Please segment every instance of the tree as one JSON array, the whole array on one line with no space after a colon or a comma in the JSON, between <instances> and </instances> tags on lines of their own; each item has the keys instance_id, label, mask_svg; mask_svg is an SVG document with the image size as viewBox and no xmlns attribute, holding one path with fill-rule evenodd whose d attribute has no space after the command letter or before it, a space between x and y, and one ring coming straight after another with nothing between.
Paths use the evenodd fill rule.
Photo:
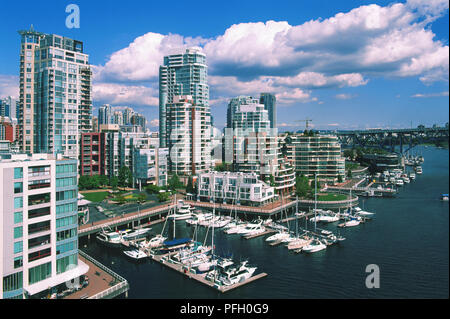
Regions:
<instances>
[{"instance_id":1,"label":"tree","mask_svg":"<svg viewBox=\"0 0 450 319\"><path fill-rule=\"evenodd\" d=\"M118 183L118 177L114 176L113 175L110 179L110 186L115 190L117 189L118 185L119 181Z\"/></svg>"},{"instance_id":2,"label":"tree","mask_svg":"<svg viewBox=\"0 0 450 319\"><path fill-rule=\"evenodd\" d=\"M347 173L347 176L350 180L352 177L352 171L350 168Z\"/></svg>"},{"instance_id":3,"label":"tree","mask_svg":"<svg viewBox=\"0 0 450 319\"><path fill-rule=\"evenodd\" d=\"M338 183L342 183L343 181L343 179L342 175L338 175Z\"/></svg>"},{"instance_id":4,"label":"tree","mask_svg":"<svg viewBox=\"0 0 450 319\"><path fill-rule=\"evenodd\" d=\"M186 188L186 192L189 193L193 194L195 190L194 187L193 178L191 175L188 180L188 182Z\"/></svg>"},{"instance_id":5,"label":"tree","mask_svg":"<svg viewBox=\"0 0 450 319\"><path fill-rule=\"evenodd\" d=\"M177 174L175 174L169 179L168 184L168 186L173 190L184 187L183 186L183 182L182 184Z\"/></svg>"},{"instance_id":6,"label":"tree","mask_svg":"<svg viewBox=\"0 0 450 319\"><path fill-rule=\"evenodd\" d=\"M145 193L143 193L143 192L139 194L137 198L138 202L142 203L145 202L147 197Z\"/></svg>"},{"instance_id":7,"label":"tree","mask_svg":"<svg viewBox=\"0 0 450 319\"><path fill-rule=\"evenodd\" d=\"M90 177L91 183L92 190L93 189L98 189L100 186L100 180L99 175L94 175Z\"/></svg>"},{"instance_id":8,"label":"tree","mask_svg":"<svg viewBox=\"0 0 450 319\"><path fill-rule=\"evenodd\" d=\"M80 176L78 183L79 189L82 190L89 189L90 182L89 181L89 176Z\"/></svg>"},{"instance_id":9,"label":"tree","mask_svg":"<svg viewBox=\"0 0 450 319\"><path fill-rule=\"evenodd\" d=\"M132 178L133 180L132 174L130 170L127 166L124 166L119 169L118 178L118 182L120 187L123 187L132 186Z\"/></svg>"},{"instance_id":10,"label":"tree","mask_svg":"<svg viewBox=\"0 0 450 319\"><path fill-rule=\"evenodd\" d=\"M308 178L302 174L302 175L297 177L296 180L296 192L297 196L302 197L307 197L308 195L311 191L311 187L310 187Z\"/></svg>"},{"instance_id":11,"label":"tree","mask_svg":"<svg viewBox=\"0 0 450 319\"><path fill-rule=\"evenodd\" d=\"M100 175L99 178L99 182L100 186L107 186L109 182L108 177L105 175Z\"/></svg>"},{"instance_id":12,"label":"tree","mask_svg":"<svg viewBox=\"0 0 450 319\"><path fill-rule=\"evenodd\" d=\"M152 194L158 194L161 189L159 186L155 185L147 185L145 188L145 191L146 189L147 193Z\"/></svg>"},{"instance_id":13,"label":"tree","mask_svg":"<svg viewBox=\"0 0 450 319\"><path fill-rule=\"evenodd\" d=\"M158 198L159 202L164 202L169 200L169 194L166 192L161 192L158 194Z\"/></svg>"},{"instance_id":14,"label":"tree","mask_svg":"<svg viewBox=\"0 0 450 319\"><path fill-rule=\"evenodd\" d=\"M311 185L311 190L313 194L314 194L314 193L316 189L316 184L315 180L312 180ZM321 187L321 185L319 181L317 181L317 189L318 193Z\"/></svg>"}]
</instances>

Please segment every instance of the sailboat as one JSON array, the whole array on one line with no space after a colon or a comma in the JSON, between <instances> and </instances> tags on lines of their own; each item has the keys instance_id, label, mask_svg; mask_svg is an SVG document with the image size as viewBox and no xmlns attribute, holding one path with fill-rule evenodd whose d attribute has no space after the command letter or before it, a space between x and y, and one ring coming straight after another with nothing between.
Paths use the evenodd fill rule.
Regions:
<instances>
[{"instance_id":1,"label":"sailboat","mask_svg":"<svg viewBox=\"0 0 450 319\"><path fill-rule=\"evenodd\" d=\"M316 238L313 242L305 246L303 246L302 251L303 252L308 253L312 253L320 251L326 249L327 246L319 240L317 239Z\"/></svg>"}]
</instances>

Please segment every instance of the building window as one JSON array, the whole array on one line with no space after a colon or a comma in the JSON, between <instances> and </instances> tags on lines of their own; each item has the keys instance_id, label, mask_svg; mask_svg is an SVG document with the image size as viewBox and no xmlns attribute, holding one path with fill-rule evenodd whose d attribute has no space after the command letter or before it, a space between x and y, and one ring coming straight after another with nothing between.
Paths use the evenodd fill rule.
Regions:
<instances>
[{"instance_id":1,"label":"building window","mask_svg":"<svg viewBox=\"0 0 450 319\"><path fill-rule=\"evenodd\" d=\"M28 226L28 233L29 235L50 230L50 221L43 221L45 222L41 222L33 224Z\"/></svg>"},{"instance_id":2,"label":"building window","mask_svg":"<svg viewBox=\"0 0 450 319\"><path fill-rule=\"evenodd\" d=\"M18 198L14 198L14 208L16 209L23 208L23 198L21 197L16 197Z\"/></svg>"},{"instance_id":3,"label":"building window","mask_svg":"<svg viewBox=\"0 0 450 319\"><path fill-rule=\"evenodd\" d=\"M57 270L57 274L60 274L74 268L78 265L78 255L76 252L76 254L65 257L57 260L56 263Z\"/></svg>"},{"instance_id":4,"label":"building window","mask_svg":"<svg viewBox=\"0 0 450 319\"><path fill-rule=\"evenodd\" d=\"M30 206L42 204L51 202L50 201L50 193L46 193L42 194L32 195L28 197L28 205Z\"/></svg>"},{"instance_id":5,"label":"building window","mask_svg":"<svg viewBox=\"0 0 450 319\"><path fill-rule=\"evenodd\" d=\"M19 272L14 274L7 276L3 278L3 292L8 292L17 290L22 288L23 286L23 272Z\"/></svg>"},{"instance_id":6,"label":"building window","mask_svg":"<svg viewBox=\"0 0 450 319\"><path fill-rule=\"evenodd\" d=\"M29 262L35 261L49 256L51 255L51 248L48 248L43 250L35 252L29 254L28 258Z\"/></svg>"},{"instance_id":7,"label":"building window","mask_svg":"<svg viewBox=\"0 0 450 319\"><path fill-rule=\"evenodd\" d=\"M14 185L14 192L15 194L22 193L23 191L23 183L21 182L15 182Z\"/></svg>"},{"instance_id":8,"label":"building window","mask_svg":"<svg viewBox=\"0 0 450 319\"><path fill-rule=\"evenodd\" d=\"M23 250L23 242L21 241L19 242L15 242L14 245L14 254L17 254L22 252Z\"/></svg>"},{"instance_id":9,"label":"building window","mask_svg":"<svg viewBox=\"0 0 450 319\"><path fill-rule=\"evenodd\" d=\"M51 262L45 264L37 266L33 268L29 269L29 285L39 282L48 278L51 276Z\"/></svg>"},{"instance_id":10,"label":"building window","mask_svg":"<svg viewBox=\"0 0 450 319\"><path fill-rule=\"evenodd\" d=\"M41 237L33 238L28 240L28 248L31 249L39 246L43 246L51 243L51 239L50 235L46 235Z\"/></svg>"},{"instance_id":11,"label":"building window","mask_svg":"<svg viewBox=\"0 0 450 319\"><path fill-rule=\"evenodd\" d=\"M61 241L72 238L76 236L77 236L77 228L73 228L68 230L57 232L57 241Z\"/></svg>"},{"instance_id":12,"label":"building window","mask_svg":"<svg viewBox=\"0 0 450 319\"><path fill-rule=\"evenodd\" d=\"M14 177L15 179L19 179L23 178L23 168L19 167L15 168L14 169Z\"/></svg>"},{"instance_id":13,"label":"building window","mask_svg":"<svg viewBox=\"0 0 450 319\"><path fill-rule=\"evenodd\" d=\"M28 214L28 218L31 219L44 216L50 215L50 207L46 207L37 209L31 210L29 210Z\"/></svg>"},{"instance_id":14,"label":"building window","mask_svg":"<svg viewBox=\"0 0 450 319\"><path fill-rule=\"evenodd\" d=\"M50 187L51 186L50 183L51 183L50 179L46 180L40 180L30 181L28 184L28 189L31 190L46 188Z\"/></svg>"},{"instance_id":15,"label":"building window","mask_svg":"<svg viewBox=\"0 0 450 319\"><path fill-rule=\"evenodd\" d=\"M14 230L14 239L17 239L23 237L23 227L19 226L21 227L15 227Z\"/></svg>"},{"instance_id":16,"label":"building window","mask_svg":"<svg viewBox=\"0 0 450 319\"><path fill-rule=\"evenodd\" d=\"M23 221L23 212L15 212L14 215L14 224L22 223Z\"/></svg>"},{"instance_id":17,"label":"building window","mask_svg":"<svg viewBox=\"0 0 450 319\"><path fill-rule=\"evenodd\" d=\"M21 256L19 257L14 258L14 269L15 269L19 268L23 266L23 257Z\"/></svg>"}]
</instances>

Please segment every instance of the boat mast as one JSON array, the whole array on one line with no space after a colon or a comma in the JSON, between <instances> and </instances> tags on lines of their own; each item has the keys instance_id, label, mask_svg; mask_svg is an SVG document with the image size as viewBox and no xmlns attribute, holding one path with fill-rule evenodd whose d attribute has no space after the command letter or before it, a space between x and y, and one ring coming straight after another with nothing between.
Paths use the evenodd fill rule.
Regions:
<instances>
[{"instance_id":1,"label":"boat mast","mask_svg":"<svg viewBox=\"0 0 450 319\"><path fill-rule=\"evenodd\" d=\"M297 213L296 218L296 237L298 237L298 216L299 218L298 213L298 194L296 197L296 215Z\"/></svg>"},{"instance_id":2,"label":"boat mast","mask_svg":"<svg viewBox=\"0 0 450 319\"><path fill-rule=\"evenodd\" d=\"M317 220L316 216L317 208L317 173L315 173L315 202L314 215L315 219L314 224L315 228L314 229L316 233L316 228Z\"/></svg>"},{"instance_id":3,"label":"boat mast","mask_svg":"<svg viewBox=\"0 0 450 319\"><path fill-rule=\"evenodd\" d=\"M176 236L176 231L175 233L176 225L176 219L175 215L176 215L177 204L176 197L176 193L175 195L175 200L174 198L175 202L174 212L173 225L173 237L175 240Z\"/></svg>"}]
</instances>

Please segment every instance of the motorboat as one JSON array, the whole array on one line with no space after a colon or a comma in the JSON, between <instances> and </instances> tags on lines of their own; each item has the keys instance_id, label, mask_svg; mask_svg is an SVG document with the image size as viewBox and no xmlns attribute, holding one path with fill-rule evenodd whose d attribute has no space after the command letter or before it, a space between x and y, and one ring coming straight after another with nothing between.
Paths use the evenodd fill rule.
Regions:
<instances>
[{"instance_id":1,"label":"motorboat","mask_svg":"<svg viewBox=\"0 0 450 319\"><path fill-rule=\"evenodd\" d=\"M422 167L421 166L417 166L415 170L416 170L416 174L420 175L421 174L423 173Z\"/></svg>"},{"instance_id":2,"label":"motorboat","mask_svg":"<svg viewBox=\"0 0 450 319\"><path fill-rule=\"evenodd\" d=\"M340 220L340 215L339 213L337 214L332 214L324 215L322 216L320 221L327 223L331 223L336 222Z\"/></svg>"},{"instance_id":3,"label":"motorboat","mask_svg":"<svg viewBox=\"0 0 450 319\"><path fill-rule=\"evenodd\" d=\"M290 234L290 236L283 239L281 239L281 243L286 244L288 244L298 239L298 237L294 236L296 235Z\"/></svg>"},{"instance_id":4,"label":"motorboat","mask_svg":"<svg viewBox=\"0 0 450 319\"><path fill-rule=\"evenodd\" d=\"M396 184L398 186L403 186L404 184L404 180L400 178L396 179L395 185Z\"/></svg>"},{"instance_id":5,"label":"motorboat","mask_svg":"<svg viewBox=\"0 0 450 319\"><path fill-rule=\"evenodd\" d=\"M142 228L136 229L132 231L122 235L122 241L130 241L146 237L148 235L151 230L151 228L147 228Z\"/></svg>"},{"instance_id":6,"label":"motorboat","mask_svg":"<svg viewBox=\"0 0 450 319\"><path fill-rule=\"evenodd\" d=\"M194 213L190 218L186 220L186 223L190 225L196 225L200 223L201 222L212 219L213 216L212 213L207 212L209 213Z\"/></svg>"},{"instance_id":7,"label":"motorboat","mask_svg":"<svg viewBox=\"0 0 450 319\"><path fill-rule=\"evenodd\" d=\"M248 265L248 261L245 261L241 263L236 267L230 267L226 270L221 273L218 278L222 284L226 286L230 286L234 284L242 282L248 279L253 275L257 268L258 267L249 267Z\"/></svg>"},{"instance_id":8,"label":"motorboat","mask_svg":"<svg viewBox=\"0 0 450 319\"><path fill-rule=\"evenodd\" d=\"M359 225L361 221L359 219L355 218L351 218L350 220L345 222L345 223L342 224L342 227L352 227L357 226Z\"/></svg>"},{"instance_id":9,"label":"motorboat","mask_svg":"<svg viewBox=\"0 0 450 319\"><path fill-rule=\"evenodd\" d=\"M186 204L184 204L180 206L175 213L171 214L169 214L168 218L171 219L180 220L184 220L189 219L192 217L192 213L193 209L190 205Z\"/></svg>"},{"instance_id":10,"label":"motorboat","mask_svg":"<svg viewBox=\"0 0 450 319\"><path fill-rule=\"evenodd\" d=\"M312 239L307 236L302 237L304 238L300 237L293 241L289 242L287 246L288 250L296 250L301 249L306 246L312 243Z\"/></svg>"},{"instance_id":11,"label":"motorboat","mask_svg":"<svg viewBox=\"0 0 450 319\"><path fill-rule=\"evenodd\" d=\"M286 232L280 231L282 232L278 232L278 233L268 237L265 241L270 242L281 240L286 238L290 237L290 234L287 232Z\"/></svg>"},{"instance_id":12,"label":"motorboat","mask_svg":"<svg viewBox=\"0 0 450 319\"><path fill-rule=\"evenodd\" d=\"M353 209L355 214L357 215L364 216L371 216L375 214L376 213L368 212L363 210L359 207L354 207Z\"/></svg>"},{"instance_id":13,"label":"motorboat","mask_svg":"<svg viewBox=\"0 0 450 319\"><path fill-rule=\"evenodd\" d=\"M237 233L241 235L242 236L247 236L259 234L260 234L266 231L265 227L259 224L250 224L243 228Z\"/></svg>"},{"instance_id":14,"label":"motorboat","mask_svg":"<svg viewBox=\"0 0 450 319\"><path fill-rule=\"evenodd\" d=\"M225 230L223 231L227 234L236 234L242 231L247 225L247 223L243 223L241 224L236 224L235 226L228 228Z\"/></svg>"},{"instance_id":15,"label":"motorboat","mask_svg":"<svg viewBox=\"0 0 450 319\"><path fill-rule=\"evenodd\" d=\"M417 175L413 172L410 172L409 176L410 180L415 180L416 176Z\"/></svg>"},{"instance_id":16,"label":"motorboat","mask_svg":"<svg viewBox=\"0 0 450 319\"><path fill-rule=\"evenodd\" d=\"M444 201L449 201L449 194L441 194L441 200Z\"/></svg>"},{"instance_id":17,"label":"motorboat","mask_svg":"<svg viewBox=\"0 0 450 319\"><path fill-rule=\"evenodd\" d=\"M149 240L150 241L145 241L140 244L140 247L143 248L153 248L160 247L167 238L161 235L157 235Z\"/></svg>"},{"instance_id":18,"label":"motorboat","mask_svg":"<svg viewBox=\"0 0 450 319\"><path fill-rule=\"evenodd\" d=\"M148 257L148 256L146 253L139 249L135 249L131 250L125 250L123 253L127 256L135 260L142 260Z\"/></svg>"},{"instance_id":19,"label":"motorboat","mask_svg":"<svg viewBox=\"0 0 450 319\"><path fill-rule=\"evenodd\" d=\"M320 251L326 249L327 246L319 240L317 239L316 238L313 242L303 247L302 248L302 252L308 253L312 253Z\"/></svg>"},{"instance_id":20,"label":"motorboat","mask_svg":"<svg viewBox=\"0 0 450 319\"><path fill-rule=\"evenodd\" d=\"M101 232L97 234L96 239L103 244L109 247L120 247L121 245L122 239L122 235L131 232L131 230L112 232L114 231L107 231L103 229L102 230Z\"/></svg>"}]
</instances>

